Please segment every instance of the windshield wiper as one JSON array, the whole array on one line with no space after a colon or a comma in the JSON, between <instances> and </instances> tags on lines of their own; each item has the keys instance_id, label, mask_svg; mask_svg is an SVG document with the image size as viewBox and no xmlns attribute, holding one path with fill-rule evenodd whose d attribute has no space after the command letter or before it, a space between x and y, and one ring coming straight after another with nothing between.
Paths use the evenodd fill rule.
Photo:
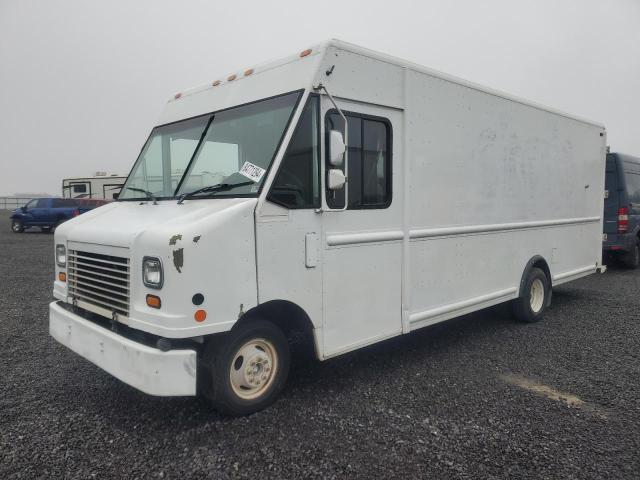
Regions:
<instances>
[{"instance_id":1,"label":"windshield wiper","mask_svg":"<svg viewBox=\"0 0 640 480\"><path fill-rule=\"evenodd\" d=\"M179 196L177 203L182 204L185 199L192 197L199 194L206 193L211 193L220 191L229 190L235 187L242 186L252 185L255 183L252 181L245 182L241 182L233 184L226 183L222 183L214 185L201 188L191 192L184 193Z\"/></svg>"},{"instance_id":2,"label":"windshield wiper","mask_svg":"<svg viewBox=\"0 0 640 480\"><path fill-rule=\"evenodd\" d=\"M147 198L152 200L154 205L157 205L157 199L152 192L148 191L147 190L133 187L125 187L125 189L137 192L143 193L145 194Z\"/></svg>"}]
</instances>

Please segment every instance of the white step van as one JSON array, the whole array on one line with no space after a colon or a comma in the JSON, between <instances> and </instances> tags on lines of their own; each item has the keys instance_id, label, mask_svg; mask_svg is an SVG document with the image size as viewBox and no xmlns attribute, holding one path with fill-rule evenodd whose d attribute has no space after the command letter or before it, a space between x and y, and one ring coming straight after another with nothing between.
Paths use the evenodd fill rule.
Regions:
<instances>
[{"instance_id":1,"label":"white step van","mask_svg":"<svg viewBox=\"0 0 640 480\"><path fill-rule=\"evenodd\" d=\"M603 198L606 136L604 126L334 39L278 61L247 69L171 97L139 156L117 200L63 224L55 233L56 278L50 312L50 334L58 341L126 383L148 394L164 396L203 394L218 410L235 415L249 414L270 404L282 390L290 368L289 340L295 331L308 334L321 361L413 330L503 302L512 302L516 318L530 323L539 320L550 301L552 287L597 272L601 267Z\"/></svg>"}]
</instances>

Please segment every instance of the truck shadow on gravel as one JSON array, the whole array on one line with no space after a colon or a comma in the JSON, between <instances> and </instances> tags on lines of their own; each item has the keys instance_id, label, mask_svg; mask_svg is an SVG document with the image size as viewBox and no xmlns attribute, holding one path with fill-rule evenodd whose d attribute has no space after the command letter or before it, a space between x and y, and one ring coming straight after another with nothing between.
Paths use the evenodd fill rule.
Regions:
<instances>
[{"instance_id":1,"label":"truck shadow on gravel","mask_svg":"<svg viewBox=\"0 0 640 480\"><path fill-rule=\"evenodd\" d=\"M309 342L299 341L292 343L292 365L287 385L280 399L270 408L252 416L266 416L281 415L288 410L290 402L295 402L297 408L315 408L320 398L329 399L338 395L350 396L355 388L373 388L385 382L391 382L408 369L424 366L446 369L461 368L460 354L482 357L490 350L506 342L526 342L532 330L552 328L546 322L554 323L557 312L571 308L593 293L587 290L563 287L554 291L553 304L544 321L536 324L524 324L514 321L509 305L501 305L450 320L403 335L321 362L315 359ZM95 389L84 382L85 391L74 393L82 395L84 407L93 415L103 417L106 422L125 428L137 425L144 431L146 423L166 432L191 429L210 422L222 423L238 421L215 412L203 399L189 397L179 398L161 398L149 396L130 387L94 367L86 365L94 370L89 377L98 384ZM424 375L430 375L428 367Z\"/></svg>"}]
</instances>

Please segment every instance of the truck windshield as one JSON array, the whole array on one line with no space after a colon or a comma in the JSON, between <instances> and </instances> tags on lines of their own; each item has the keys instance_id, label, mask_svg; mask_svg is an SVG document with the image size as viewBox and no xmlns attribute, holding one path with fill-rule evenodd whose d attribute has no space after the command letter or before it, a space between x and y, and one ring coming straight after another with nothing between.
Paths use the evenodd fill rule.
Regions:
<instances>
[{"instance_id":1,"label":"truck windshield","mask_svg":"<svg viewBox=\"0 0 640 480\"><path fill-rule=\"evenodd\" d=\"M239 185L190 198L205 198L213 196L256 196L288 125L301 92L294 92L159 127L153 130L123 188L119 199L138 200L147 199L139 190L149 191L159 199L168 199L209 186L220 184Z\"/></svg>"}]
</instances>

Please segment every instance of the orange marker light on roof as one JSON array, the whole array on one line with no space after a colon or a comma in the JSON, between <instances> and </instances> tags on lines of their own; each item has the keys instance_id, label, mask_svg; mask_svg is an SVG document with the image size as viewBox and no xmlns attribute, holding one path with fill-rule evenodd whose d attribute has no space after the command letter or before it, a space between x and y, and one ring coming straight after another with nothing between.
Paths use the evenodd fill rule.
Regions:
<instances>
[{"instance_id":1,"label":"orange marker light on roof","mask_svg":"<svg viewBox=\"0 0 640 480\"><path fill-rule=\"evenodd\" d=\"M298 55L301 57L301 58L310 55L312 53L312 49L307 49L303 51Z\"/></svg>"},{"instance_id":2,"label":"orange marker light on roof","mask_svg":"<svg viewBox=\"0 0 640 480\"><path fill-rule=\"evenodd\" d=\"M228 81L232 81L236 79L237 77L237 75L235 74L231 75L227 78Z\"/></svg>"},{"instance_id":3,"label":"orange marker light on roof","mask_svg":"<svg viewBox=\"0 0 640 480\"><path fill-rule=\"evenodd\" d=\"M206 319L207 315L206 311L204 310L197 310L194 315L194 317L195 321L199 322L203 322Z\"/></svg>"},{"instance_id":4,"label":"orange marker light on roof","mask_svg":"<svg viewBox=\"0 0 640 480\"><path fill-rule=\"evenodd\" d=\"M217 80L213 82L212 85L213 86L215 87L216 86L220 85L221 81L220 83L220 80Z\"/></svg>"},{"instance_id":5,"label":"orange marker light on roof","mask_svg":"<svg viewBox=\"0 0 640 480\"><path fill-rule=\"evenodd\" d=\"M254 69L249 69L244 72L244 76L248 76L254 73Z\"/></svg>"}]
</instances>

